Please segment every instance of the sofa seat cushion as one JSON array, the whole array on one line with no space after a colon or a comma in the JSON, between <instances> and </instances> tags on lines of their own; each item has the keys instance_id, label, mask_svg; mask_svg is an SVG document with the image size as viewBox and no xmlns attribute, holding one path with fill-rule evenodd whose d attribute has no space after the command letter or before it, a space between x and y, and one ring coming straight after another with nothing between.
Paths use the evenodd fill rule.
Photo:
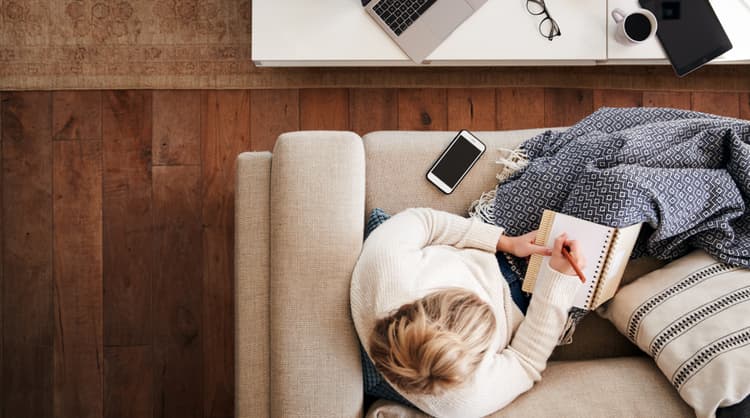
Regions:
<instances>
[{"instance_id":1,"label":"sofa seat cushion","mask_svg":"<svg viewBox=\"0 0 750 418\"><path fill-rule=\"evenodd\" d=\"M542 380L529 391L519 397L505 408L491 415L492 418L521 417L527 418L570 417L584 418L617 417L627 418L636 417L694 417L694 412L678 395L650 358L640 357L622 357L616 358L585 361L551 362L543 375ZM378 401L368 410L367 418L424 418L428 416L418 411L389 401Z\"/></svg>"}]
</instances>

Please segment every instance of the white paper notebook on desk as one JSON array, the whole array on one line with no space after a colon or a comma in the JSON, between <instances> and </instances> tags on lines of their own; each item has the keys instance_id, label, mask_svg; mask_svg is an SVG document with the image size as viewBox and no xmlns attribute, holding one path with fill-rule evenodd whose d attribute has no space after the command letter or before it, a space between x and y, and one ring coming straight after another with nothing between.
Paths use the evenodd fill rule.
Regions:
<instances>
[{"instance_id":1,"label":"white paper notebook on desk","mask_svg":"<svg viewBox=\"0 0 750 418\"><path fill-rule=\"evenodd\" d=\"M586 267L582 270L586 278L586 282L581 287L574 300L574 307L591 310L613 297L618 288L639 233L642 223L623 228L613 228L549 210L545 210L536 237L536 244L551 248L557 236L565 232L570 240L576 240L586 260ZM542 264L548 262L550 258L537 255L532 255L523 284L523 291L532 293Z\"/></svg>"}]
</instances>

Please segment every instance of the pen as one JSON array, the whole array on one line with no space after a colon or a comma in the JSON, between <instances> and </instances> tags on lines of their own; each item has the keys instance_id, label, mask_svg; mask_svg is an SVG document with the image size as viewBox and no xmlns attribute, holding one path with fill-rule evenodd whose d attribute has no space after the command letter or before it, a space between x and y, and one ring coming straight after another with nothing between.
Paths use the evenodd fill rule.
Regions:
<instances>
[{"instance_id":1,"label":"pen","mask_svg":"<svg viewBox=\"0 0 750 418\"><path fill-rule=\"evenodd\" d=\"M582 283L585 283L586 281L585 275L583 273L579 268L573 259L567 247L563 246L562 250L562 254L566 257L568 261L571 265L580 279Z\"/></svg>"}]
</instances>

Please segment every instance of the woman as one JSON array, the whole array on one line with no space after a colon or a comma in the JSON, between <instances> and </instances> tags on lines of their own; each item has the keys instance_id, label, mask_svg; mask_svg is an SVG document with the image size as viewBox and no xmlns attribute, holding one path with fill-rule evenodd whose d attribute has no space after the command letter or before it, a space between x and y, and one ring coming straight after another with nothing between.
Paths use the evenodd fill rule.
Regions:
<instances>
[{"instance_id":1,"label":"woman","mask_svg":"<svg viewBox=\"0 0 750 418\"><path fill-rule=\"evenodd\" d=\"M568 245L577 264L582 268L585 262L575 241L566 241L565 234L557 238L553 250L533 244L536 231L517 237L504 236L502 228L436 210L422 208L407 210L396 215L377 228L368 238L353 273L351 289L352 314L359 338L377 369L399 394L425 412L438 417L462 417L483 416L499 410L539 381L563 328L580 282L570 264L561 252L563 245ZM496 250L522 257L536 254L551 255L551 259L541 269L526 317L512 301L508 285L502 276L495 255Z\"/></svg>"}]
</instances>

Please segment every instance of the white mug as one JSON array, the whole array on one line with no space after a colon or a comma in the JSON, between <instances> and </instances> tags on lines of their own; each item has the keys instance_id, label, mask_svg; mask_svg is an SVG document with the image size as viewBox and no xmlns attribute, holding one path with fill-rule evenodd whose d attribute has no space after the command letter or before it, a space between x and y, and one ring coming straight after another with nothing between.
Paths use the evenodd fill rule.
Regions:
<instances>
[{"instance_id":1,"label":"white mug","mask_svg":"<svg viewBox=\"0 0 750 418\"><path fill-rule=\"evenodd\" d=\"M638 44L644 42L649 39L656 33L657 27L657 20L654 14L650 11L646 9L638 9L630 13L625 13L622 9L616 8L610 13L617 24L615 34L615 38L621 42L625 43Z\"/></svg>"}]
</instances>

